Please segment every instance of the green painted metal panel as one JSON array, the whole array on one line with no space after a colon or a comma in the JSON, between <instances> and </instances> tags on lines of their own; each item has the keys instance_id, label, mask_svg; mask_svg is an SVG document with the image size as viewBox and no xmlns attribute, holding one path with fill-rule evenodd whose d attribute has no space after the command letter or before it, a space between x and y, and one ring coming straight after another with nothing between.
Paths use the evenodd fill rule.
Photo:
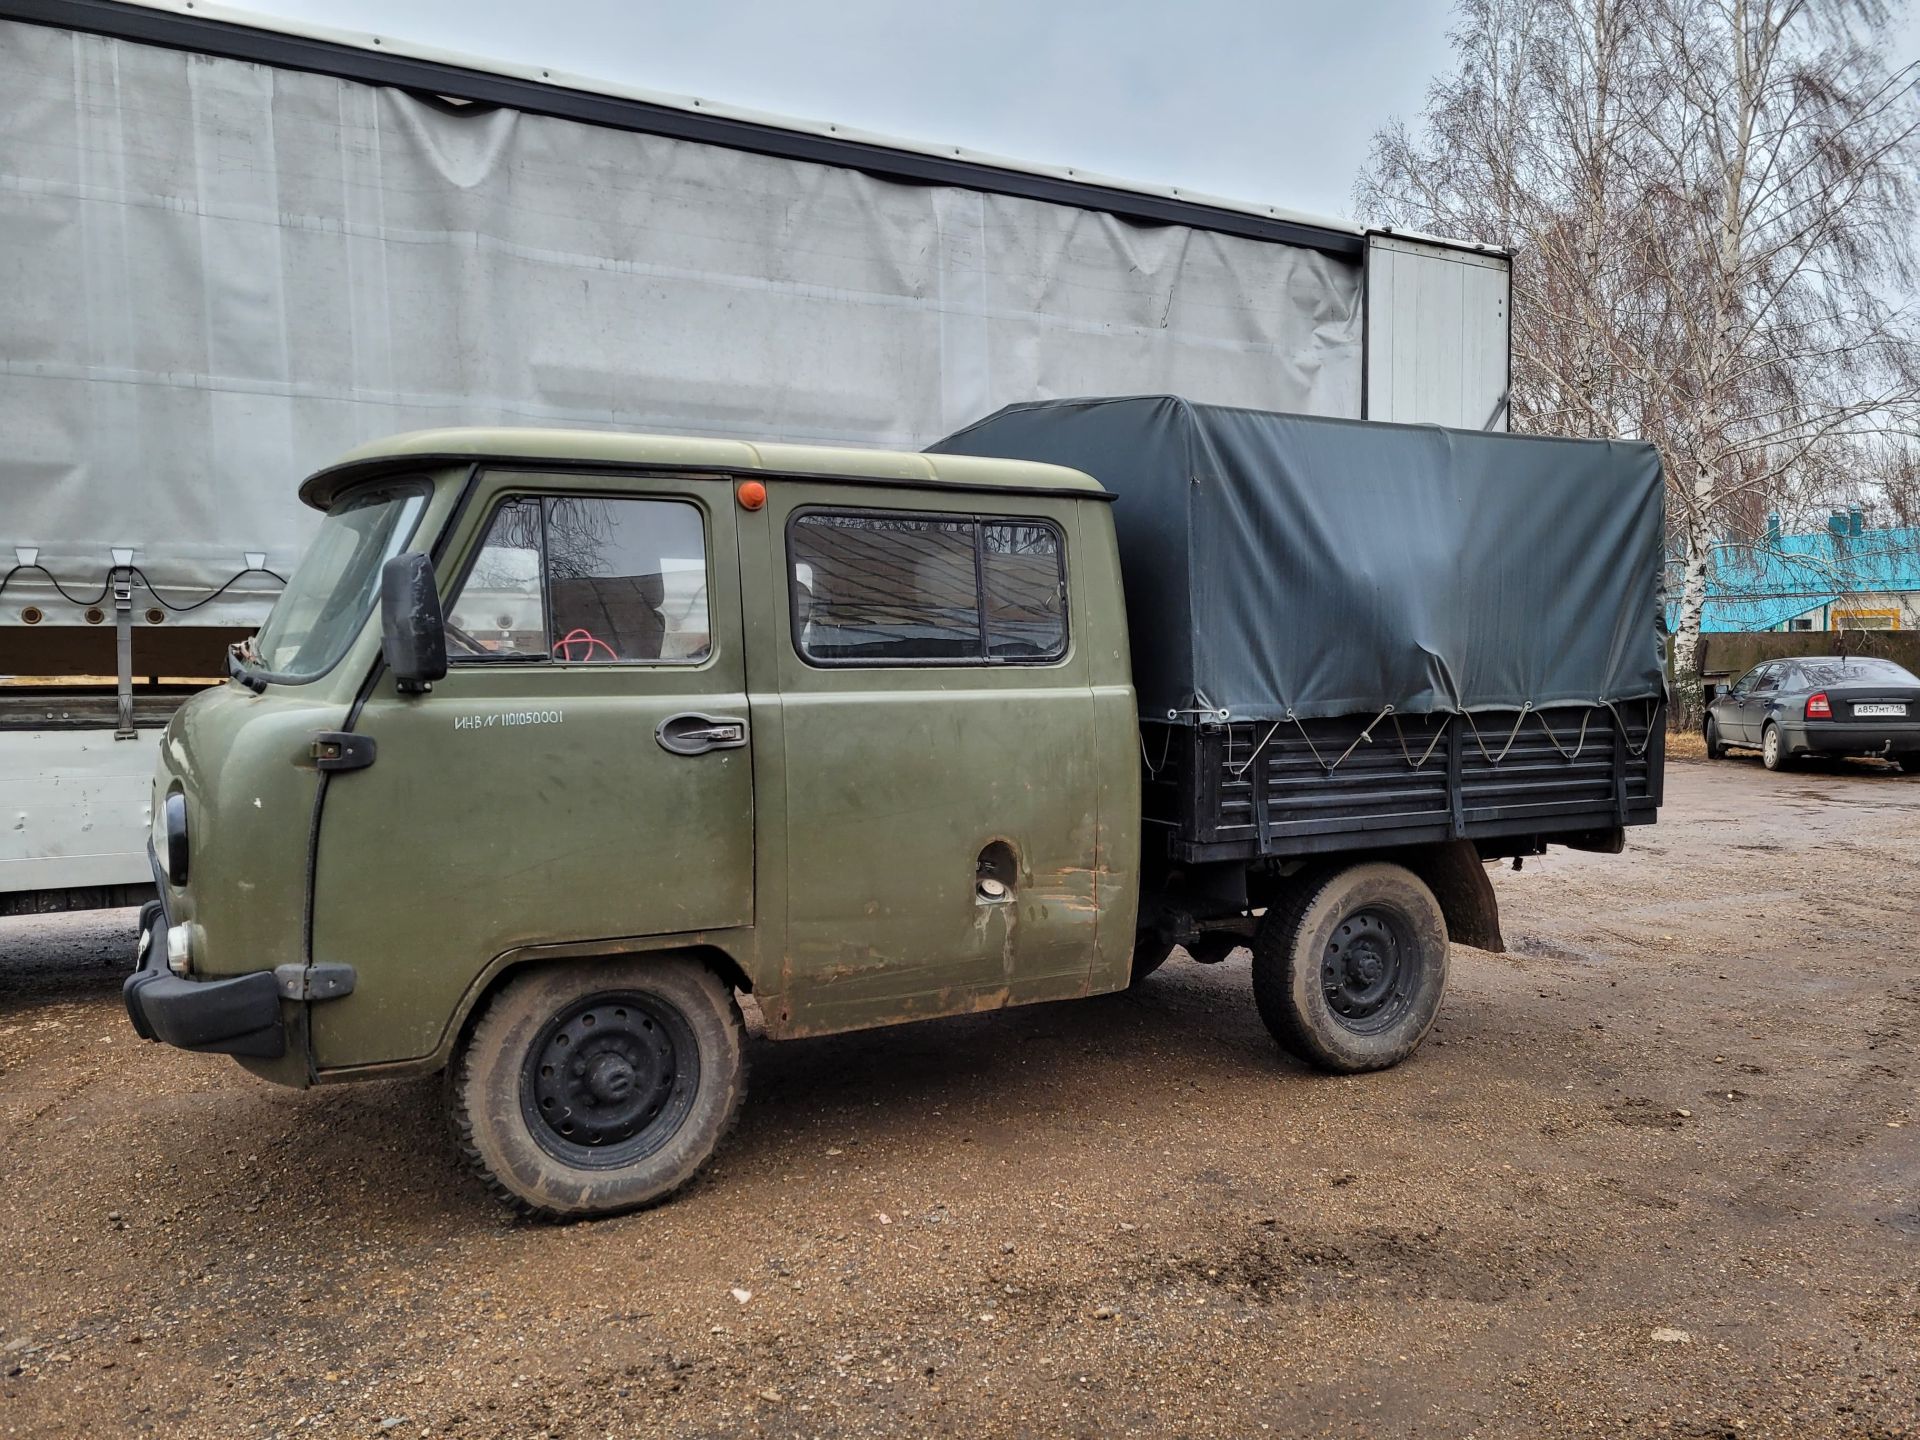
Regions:
<instances>
[{"instance_id":1,"label":"green painted metal panel","mask_svg":"<svg viewBox=\"0 0 1920 1440\"><path fill-rule=\"evenodd\" d=\"M672 714L747 715L731 486L726 481L627 476L551 476L488 472L465 520L461 557L472 553L498 499L547 489L609 497L674 497L698 504L707 524L712 652L701 664L456 664L427 696L402 696L388 679L378 683L356 727L380 747L373 767L333 778L326 803L316 869L315 961L352 963L359 977L352 996L312 1007L313 1058L321 1069L410 1059L433 1051L474 977L497 956L518 948L739 928L752 922L752 772L750 747L677 756L656 743L656 727ZM440 577L443 597L451 597L460 566L449 563Z\"/></svg>"},{"instance_id":2,"label":"green painted metal panel","mask_svg":"<svg viewBox=\"0 0 1920 1440\"><path fill-rule=\"evenodd\" d=\"M1132 912L1120 914L1125 885L1104 871L1131 874L1135 859L1102 847L1100 803L1113 756L1099 745L1089 655L1102 647L1118 613L1116 592L1086 588L1073 539L1084 507L1067 498L992 494L961 506L948 493L891 491L882 499L850 487L799 482L774 486L766 516L776 692L759 698L761 707L778 709L786 772L784 803L786 886L781 1001L768 1018L781 1033L815 1033L1087 993L1102 986L1101 930L1118 921L1131 941ZM1060 660L1045 664L821 667L807 663L794 646L788 564L789 521L810 508L1051 520L1068 538L1069 648ZM1010 848L1016 865L1005 900L984 899L975 887L982 853L997 843ZM1103 505L1097 523L1110 535Z\"/></svg>"}]
</instances>

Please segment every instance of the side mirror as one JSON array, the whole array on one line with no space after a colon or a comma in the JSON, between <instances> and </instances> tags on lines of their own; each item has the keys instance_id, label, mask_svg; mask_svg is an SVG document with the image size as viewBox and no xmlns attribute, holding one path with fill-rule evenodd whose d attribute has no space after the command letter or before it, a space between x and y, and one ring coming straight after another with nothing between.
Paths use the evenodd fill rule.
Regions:
<instances>
[{"instance_id":1,"label":"side mirror","mask_svg":"<svg viewBox=\"0 0 1920 1440\"><path fill-rule=\"evenodd\" d=\"M385 561L381 575L382 641L384 657L402 693L423 693L446 674L448 668L444 620L431 561L423 554L408 551Z\"/></svg>"}]
</instances>

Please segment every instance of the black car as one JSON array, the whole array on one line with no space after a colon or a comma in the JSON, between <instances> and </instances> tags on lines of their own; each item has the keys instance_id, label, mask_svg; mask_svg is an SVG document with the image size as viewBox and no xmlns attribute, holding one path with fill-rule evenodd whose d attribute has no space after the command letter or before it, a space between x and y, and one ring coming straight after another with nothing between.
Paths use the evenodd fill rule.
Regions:
<instances>
[{"instance_id":1,"label":"black car","mask_svg":"<svg viewBox=\"0 0 1920 1440\"><path fill-rule=\"evenodd\" d=\"M1721 758L1731 747L1758 748L1767 769L1778 770L1806 754L1874 756L1897 760L1907 773L1920 773L1920 679L1892 661L1867 657L1816 656L1768 661L1748 671L1709 703L1703 731L1709 758Z\"/></svg>"}]
</instances>

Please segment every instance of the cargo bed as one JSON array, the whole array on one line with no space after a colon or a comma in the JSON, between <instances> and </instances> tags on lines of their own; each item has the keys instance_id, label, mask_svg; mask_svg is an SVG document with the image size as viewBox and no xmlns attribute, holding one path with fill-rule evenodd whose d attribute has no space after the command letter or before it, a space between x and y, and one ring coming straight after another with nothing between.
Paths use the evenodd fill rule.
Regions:
<instances>
[{"instance_id":1,"label":"cargo bed","mask_svg":"<svg viewBox=\"0 0 1920 1440\"><path fill-rule=\"evenodd\" d=\"M1149 847L1178 863L1293 857L1468 839L1489 855L1535 853L1548 841L1603 848L1611 831L1655 822L1662 797L1663 733L1658 706L1638 702L1620 707L1565 707L1517 714L1345 717L1300 721L1199 724L1143 722L1143 809Z\"/></svg>"}]
</instances>

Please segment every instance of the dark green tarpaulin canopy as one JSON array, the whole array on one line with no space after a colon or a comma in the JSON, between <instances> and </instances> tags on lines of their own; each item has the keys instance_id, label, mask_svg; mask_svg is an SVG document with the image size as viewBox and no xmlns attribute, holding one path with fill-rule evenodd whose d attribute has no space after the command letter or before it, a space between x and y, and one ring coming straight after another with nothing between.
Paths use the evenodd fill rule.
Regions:
<instances>
[{"instance_id":1,"label":"dark green tarpaulin canopy","mask_svg":"<svg viewBox=\"0 0 1920 1440\"><path fill-rule=\"evenodd\" d=\"M1649 700L1661 695L1663 485L1657 453L1648 443L1548 438L1322 418L1195 404L1173 396L1059 400L1010 406L929 447L930 451L1048 461L1087 471L1112 492L1142 718L1225 711L1235 720L1327 717L1355 713L1448 713Z\"/></svg>"}]
</instances>

